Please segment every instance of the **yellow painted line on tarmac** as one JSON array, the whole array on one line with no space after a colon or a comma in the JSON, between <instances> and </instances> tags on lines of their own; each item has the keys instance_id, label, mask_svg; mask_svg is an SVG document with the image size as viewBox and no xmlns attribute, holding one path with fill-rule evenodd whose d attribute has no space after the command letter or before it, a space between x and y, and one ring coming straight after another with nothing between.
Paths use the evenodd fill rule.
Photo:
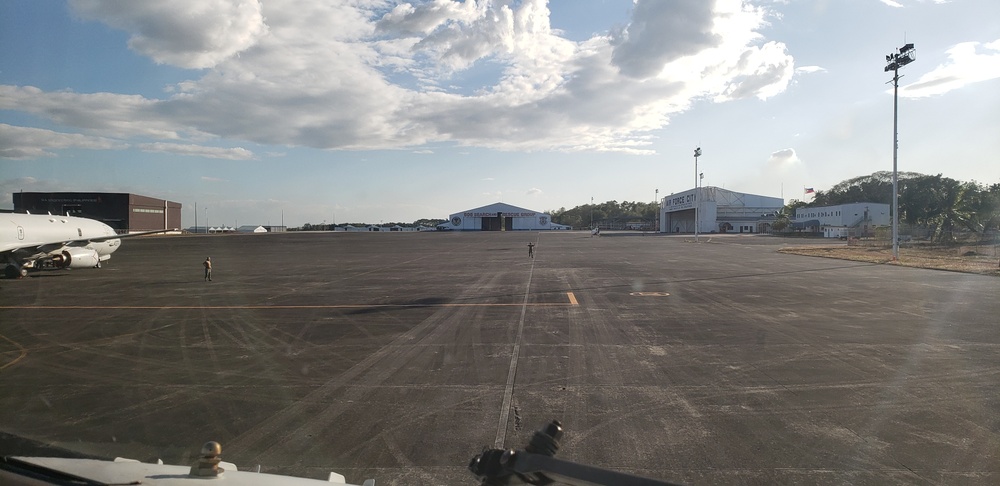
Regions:
<instances>
[{"instance_id":1,"label":"yellow painted line on tarmac","mask_svg":"<svg viewBox=\"0 0 1000 486\"><path fill-rule=\"evenodd\" d=\"M53 306L49 305L43 306L0 306L0 309L9 310L172 310L195 309L225 309L244 310L248 309L259 310L273 309L277 310L298 309L316 309L405 308L456 307L521 307L525 305L534 307L578 305L573 297L569 303L458 303L424 304L353 304L331 305L244 305L222 306L213 305L199 306Z\"/></svg>"},{"instance_id":2,"label":"yellow painted line on tarmac","mask_svg":"<svg viewBox=\"0 0 1000 486\"><path fill-rule=\"evenodd\" d=\"M0 370L6 369L6 368L11 366L22 360L28 353L26 349L18 343L6 337L7 336L0 335L0 337L15 346L19 351L19 356L11 361L7 363L0 366Z\"/></svg>"},{"instance_id":3,"label":"yellow painted line on tarmac","mask_svg":"<svg viewBox=\"0 0 1000 486\"><path fill-rule=\"evenodd\" d=\"M579 305L577 300L573 292L567 292L567 295L569 299L571 305L575 306Z\"/></svg>"}]
</instances>

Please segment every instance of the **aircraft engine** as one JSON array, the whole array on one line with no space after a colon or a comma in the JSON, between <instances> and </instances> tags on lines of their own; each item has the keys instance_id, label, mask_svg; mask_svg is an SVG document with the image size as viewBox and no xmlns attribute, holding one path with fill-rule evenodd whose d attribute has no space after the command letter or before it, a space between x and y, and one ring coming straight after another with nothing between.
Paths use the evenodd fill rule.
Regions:
<instances>
[{"instance_id":1,"label":"aircraft engine","mask_svg":"<svg viewBox=\"0 0 1000 486\"><path fill-rule=\"evenodd\" d=\"M52 259L53 265L58 268L92 268L99 265L99 255L96 250L83 248L74 248L63 252Z\"/></svg>"}]
</instances>

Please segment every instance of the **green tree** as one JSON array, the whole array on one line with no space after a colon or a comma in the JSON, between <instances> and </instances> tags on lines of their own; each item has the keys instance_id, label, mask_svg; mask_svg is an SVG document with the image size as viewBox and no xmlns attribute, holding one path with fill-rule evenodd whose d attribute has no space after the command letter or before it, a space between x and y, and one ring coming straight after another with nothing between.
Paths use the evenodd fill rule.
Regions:
<instances>
[{"instance_id":1,"label":"green tree","mask_svg":"<svg viewBox=\"0 0 1000 486\"><path fill-rule=\"evenodd\" d=\"M869 175L857 177L840 182L828 190L824 191L816 191L813 200L808 206L829 206L859 202L871 202L891 204L892 194L892 173L887 171L880 171ZM899 173L899 179L920 175L912 173Z\"/></svg>"},{"instance_id":2,"label":"green tree","mask_svg":"<svg viewBox=\"0 0 1000 486\"><path fill-rule=\"evenodd\" d=\"M796 209L809 206L809 204L803 201L795 199L792 199L784 206L778 212L776 220L772 225L772 229L775 231L784 231L790 226L792 218L794 219Z\"/></svg>"}]
</instances>

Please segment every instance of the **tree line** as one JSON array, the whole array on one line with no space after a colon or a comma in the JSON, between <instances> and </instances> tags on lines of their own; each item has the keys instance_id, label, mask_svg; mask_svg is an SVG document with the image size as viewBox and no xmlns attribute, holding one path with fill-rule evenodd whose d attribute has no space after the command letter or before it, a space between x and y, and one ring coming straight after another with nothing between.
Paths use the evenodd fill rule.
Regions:
<instances>
[{"instance_id":1,"label":"tree line","mask_svg":"<svg viewBox=\"0 0 1000 486\"><path fill-rule=\"evenodd\" d=\"M298 228L290 228L289 231L333 231L335 227L351 226L360 227L372 226L372 223L366 223L356 222L354 223L342 223L340 224L326 223L317 224L307 223ZM397 226L408 227L434 227L446 221L445 219L423 218L410 223L394 222L377 224L376 226L389 227Z\"/></svg>"},{"instance_id":2,"label":"tree line","mask_svg":"<svg viewBox=\"0 0 1000 486\"><path fill-rule=\"evenodd\" d=\"M899 172L898 177L898 189L899 220L914 227L927 229L933 240L942 242L951 241L960 233L971 233L981 237L1000 230L1000 183L986 185L974 181L964 182L939 175L928 175L911 172ZM806 207L821 207L860 202L870 202L892 204L892 172L880 171L869 175L857 177L843 181L826 190L816 191L812 202L792 200L780 213L775 229L780 230L794 214L795 209Z\"/></svg>"},{"instance_id":3,"label":"tree line","mask_svg":"<svg viewBox=\"0 0 1000 486\"><path fill-rule=\"evenodd\" d=\"M582 228L596 226L606 227L613 226L622 226L629 222L655 222L659 216L659 204L655 202L632 202L626 201L620 202L612 200L603 203L582 205L569 209L562 207L557 210L546 211L554 223L566 225L576 228Z\"/></svg>"}]
</instances>

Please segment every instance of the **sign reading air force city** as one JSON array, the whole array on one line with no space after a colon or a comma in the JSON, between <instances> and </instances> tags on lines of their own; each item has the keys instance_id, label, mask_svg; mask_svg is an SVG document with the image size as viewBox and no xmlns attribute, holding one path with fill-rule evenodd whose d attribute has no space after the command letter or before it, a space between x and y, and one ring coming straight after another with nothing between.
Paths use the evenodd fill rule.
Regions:
<instances>
[{"instance_id":1,"label":"sign reading air force city","mask_svg":"<svg viewBox=\"0 0 1000 486\"><path fill-rule=\"evenodd\" d=\"M466 212L462 215L467 218L486 217L497 217L498 212ZM537 213L535 212L505 212L501 214L504 217L535 217Z\"/></svg>"},{"instance_id":2,"label":"sign reading air force city","mask_svg":"<svg viewBox=\"0 0 1000 486\"><path fill-rule=\"evenodd\" d=\"M686 193L682 193L666 198L666 211L669 212L689 209L693 209L696 196L695 191L690 191Z\"/></svg>"}]
</instances>

